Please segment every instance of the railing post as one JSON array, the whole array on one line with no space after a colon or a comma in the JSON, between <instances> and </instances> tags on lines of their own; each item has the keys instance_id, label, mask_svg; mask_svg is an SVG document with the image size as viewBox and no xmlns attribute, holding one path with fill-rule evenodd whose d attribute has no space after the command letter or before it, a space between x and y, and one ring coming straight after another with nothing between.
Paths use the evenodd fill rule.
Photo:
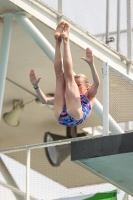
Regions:
<instances>
[{"instance_id":1,"label":"railing post","mask_svg":"<svg viewBox=\"0 0 133 200\"><path fill-rule=\"evenodd\" d=\"M62 14L62 0L58 0L58 12Z\"/></svg>"},{"instance_id":2,"label":"railing post","mask_svg":"<svg viewBox=\"0 0 133 200\"><path fill-rule=\"evenodd\" d=\"M31 154L30 149L27 149L26 154L26 160L27 158L26 163L26 200L30 200L30 152Z\"/></svg>"},{"instance_id":3,"label":"railing post","mask_svg":"<svg viewBox=\"0 0 133 200\"><path fill-rule=\"evenodd\" d=\"M62 5L62 0L58 0L58 11L61 15L62 13L62 16L60 17L58 17L58 24L62 21L63 15L63 6L62 7L63 3Z\"/></svg>"},{"instance_id":4,"label":"railing post","mask_svg":"<svg viewBox=\"0 0 133 200\"><path fill-rule=\"evenodd\" d=\"M132 18L131 15L132 17L131 7L132 9L131 2L133 0L127 0L127 56L130 61L131 61L132 59L132 21L131 23ZM127 74L131 73L130 72L130 70L132 63L130 62L128 63L127 64Z\"/></svg>"},{"instance_id":5,"label":"railing post","mask_svg":"<svg viewBox=\"0 0 133 200\"><path fill-rule=\"evenodd\" d=\"M120 43L120 0L117 0L117 50L119 53L120 49L119 45Z\"/></svg>"},{"instance_id":6,"label":"railing post","mask_svg":"<svg viewBox=\"0 0 133 200\"><path fill-rule=\"evenodd\" d=\"M102 69L103 85L103 135L108 135L109 131L109 70L108 63L104 62L103 65Z\"/></svg>"},{"instance_id":7,"label":"railing post","mask_svg":"<svg viewBox=\"0 0 133 200\"><path fill-rule=\"evenodd\" d=\"M1 118L2 107L3 101L4 91L6 76L7 68L8 64L8 60L10 45L11 32L12 24L12 17L13 19L12 15L6 15L4 18L4 22L2 38L1 44L0 55L0 120Z\"/></svg>"},{"instance_id":8,"label":"railing post","mask_svg":"<svg viewBox=\"0 0 133 200\"><path fill-rule=\"evenodd\" d=\"M109 38L109 0L106 0L106 44L108 44Z\"/></svg>"}]
</instances>

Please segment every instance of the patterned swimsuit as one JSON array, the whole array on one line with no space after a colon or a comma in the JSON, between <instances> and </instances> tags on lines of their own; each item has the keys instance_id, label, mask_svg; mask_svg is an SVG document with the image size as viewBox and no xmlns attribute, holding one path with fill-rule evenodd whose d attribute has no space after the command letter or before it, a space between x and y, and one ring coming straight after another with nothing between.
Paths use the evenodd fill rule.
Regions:
<instances>
[{"instance_id":1,"label":"patterned swimsuit","mask_svg":"<svg viewBox=\"0 0 133 200\"><path fill-rule=\"evenodd\" d=\"M60 115L58 119L59 123L65 126L76 126L82 123L89 115L92 109L90 102L87 97L83 94L80 95L80 96L82 108L83 114L82 118L80 120L76 120L70 116L67 112L66 106L63 110Z\"/></svg>"}]
</instances>

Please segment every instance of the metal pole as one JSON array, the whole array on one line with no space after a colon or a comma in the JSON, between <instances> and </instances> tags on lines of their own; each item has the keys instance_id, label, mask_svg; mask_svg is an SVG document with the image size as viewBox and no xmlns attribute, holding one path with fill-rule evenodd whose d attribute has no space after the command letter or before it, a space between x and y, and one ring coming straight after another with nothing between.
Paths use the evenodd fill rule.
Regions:
<instances>
[{"instance_id":1,"label":"metal pole","mask_svg":"<svg viewBox=\"0 0 133 200\"><path fill-rule=\"evenodd\" d=\"M117 0L117 51L119 52L120 51L119 47L120 41L120 0Z\"/></svg>"},{"instance_id":2,"label":"metal pole","mask_svg":"<svg viewBox=\"0 0 133 200\"><path fill-rule=\"evenodd\" d=\"M0 55L0 120L1 118L2 108L4 92L6 76L8 63L8 59L10 46L11 30L12 26L12 15L8 15L4 17L4 22L2 38L1 44Z\"/></svg>"},{"instance_id":3,"label":"metal pole","mask_svg":"<svg viewBox=\"0 0 133 200\"><path fill-rule=\"evenodd\" d=\"M104 62L103 65L102 69L103 85L103 135L108 135L109 133L109 116L108 118L109 110L109 72L108 63Z\"/></svg>"},{"instance_id":4,"label":"metal pole","mask_svg":"<svg viewBox=\"0 0 133 200\"><path fill-rule=\"evenodd\" d=\"M132 16L131 9L132 6L131 5L131 0L127 0L127 54L128 60L129 58L131 62L132 58L132 23L131 21L132 19L131 14ZM130 61L128 64L127 62L127 74L131 73L130 72L131 66L132 65Z\"/></svg>"},{"instance_id":5,"label":"metal pole","mask_svg":"<svg viewBox=\"0 0 133 200\"><path fill-rule=\"evenodd\" d=\"M109 0L106 0L106 44L108 44L109 38Z\"/></svg>"},{"instance_id":6,"label":"metal pole","mask_svg":"<svg viewBox=\"0 0 133 200\"><path fill-rule=\"evenodd\" d=\"M10 187L10 185L14 188L19 192L19 190L21 194L21 191L20 191L17 185L13 176L14 175L11 175L10 171L8 169L5 164L4 160L2 159L2 155L0 158L0 171L4 178L8 184L5 185ZM17 193L12 190L12 193L13 191L15 198L16 196L16 200L19 199L19 200L23 200L24 199L17 194ZM1 180L0 183L1 184L2 184Z\"/></svg>"},{"instance_id":7,"label":"metal pole","mask_svg":"<svg viewBox=\"0 0 133 200\"><path fill-rule=\"evenodd\" d=\"M15 197L17 194L18 198L16 198L16 200L20 200L25 198L25 193L21 191L17 188L4 182L0 181L0 185L10 190L14 193ZM34 197L30 197L30 200L38 200L38 199ZM15 196L15 194L16 194L16 195ZM21 199L21 197L22 197L22 198Z\"/></svg>"},{"instance_id":8,"label":"metal pole","mask_svg":"<svg viewBox=\"0 0 133 200\"><path fill-rule=\"evenodd\" d=\"M30 200L30 149L27 149L26 153L27 155L26 169L26 200Z\"/></svg>"},{"instance_id":9,"label":"metal pole","mask_svg":"<svg viewBox=\"0 0 133 200\"><path fill-rule=\"evenodd\" d=\"M101 34L96 34L93 36L98 37L105 37L106 35L106 33L99 33ZM111 35L116 35L117 33L117 31L113 31L109 33L111 37ZM127 31L127 29L122 29L124 30L120 30L120 33L126 33ZM133 27L132 30L133 32Z\"/></svg>"},{"instance_id":10,"label":"metal pole","mask_svg":"<svg viewBox=\"0 0 133 200\"><path fill-rule=\"evenodd\" d=\"M62 0L58 0L58 12L62 14Z\"/></svg>"},{"instance_id":11,"label":"metal pole","mask_svg":"<svg viewBox=\"0 0 133 200\"><path fill-rule=\"evenodd\" d=\"M28 33L38 45L45 53L50 59L53 63L54 61L54 57L55 51L51 44L48 42L42 34L32 23L27 17L23 15L15 14L14 17L19 23Z\"/></svg>"},{"instance_id":12,"label":"metal pole","mask_svg":"<svg viewBox=\"0 0 133 200\"><path fill-rule=\"evenodd\" d=\"M62 7L63 3L62 5L62 0L58 0L58 11L61 15L62 14L61 16L58 16L58 24L62 21L63 17L63 14L62 15L63 10L63 5Z\"/></svg>"}]
</instances>

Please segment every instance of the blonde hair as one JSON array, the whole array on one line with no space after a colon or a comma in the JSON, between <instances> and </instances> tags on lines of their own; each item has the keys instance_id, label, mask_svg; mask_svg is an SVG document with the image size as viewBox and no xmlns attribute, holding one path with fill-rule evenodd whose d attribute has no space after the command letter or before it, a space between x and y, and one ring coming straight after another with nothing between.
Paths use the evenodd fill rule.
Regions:
<instances>
[{"instance_id":1,"label":"blonde hair","mask_svg":"<svg viewBox=\"0 0 133 200\"><path fill-rule=\"evenodd\" d=\"M75 77L73 78L78 78L81 79L86 85L88 83L89 85L89 81L86 75L82 74L77 74L73 76Z\"/></svg>"},{"instance_id":2,"label":"blonde hair","mask_svg":"<svg viewBox=\"0 0 133 200\"><path fill-rule=\"evenodd\" d=\"M78 74L74 75L74 79L75 78L81 79L85 84L88 84L88 89L87 89L88 91L91 87L91 84L90 84L88 79L86 75L82 74Z\"/></svg>"}]
</instances>

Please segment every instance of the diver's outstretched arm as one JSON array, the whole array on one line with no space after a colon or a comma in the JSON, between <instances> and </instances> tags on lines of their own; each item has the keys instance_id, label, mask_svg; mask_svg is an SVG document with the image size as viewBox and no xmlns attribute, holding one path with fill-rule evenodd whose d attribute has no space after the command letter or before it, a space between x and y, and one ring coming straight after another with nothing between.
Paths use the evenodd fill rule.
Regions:
<instances>
[{"instance_id":1,"label":"diver's outstretched arm","mask_svg":"<svg viewBox=\"0 0 133 200\"><path fill-rule=\"evenodd\" d=\"M99 88L100 81L99 76L96 69L94 62L94 57L92 52L90 48L87 48L86 51L86 58L82 57L80 58L82 59L88 63L90 67L92 75L93 81L93 85L92 83L90 90L89 88L88 95L89 99L90 99L94 98L97 92L98 86Z\"/></svg>"},{"instance_id":2,"label":"diver's outstretched arm","mask_svg":"<svg viewBox=\"0 0 133 200\"><path fill-rule=\"evenodd\" d=\"M54 105L54 97L50 98L52 97L48 97L43 93L38 84L41 78L38 78L37 80L35 73L33 69L32 68L29 74L30 78L31 85L32 84L34 89L35 89L37 95L42 103L45 104Z\"/></svg>"}]
</instances>

